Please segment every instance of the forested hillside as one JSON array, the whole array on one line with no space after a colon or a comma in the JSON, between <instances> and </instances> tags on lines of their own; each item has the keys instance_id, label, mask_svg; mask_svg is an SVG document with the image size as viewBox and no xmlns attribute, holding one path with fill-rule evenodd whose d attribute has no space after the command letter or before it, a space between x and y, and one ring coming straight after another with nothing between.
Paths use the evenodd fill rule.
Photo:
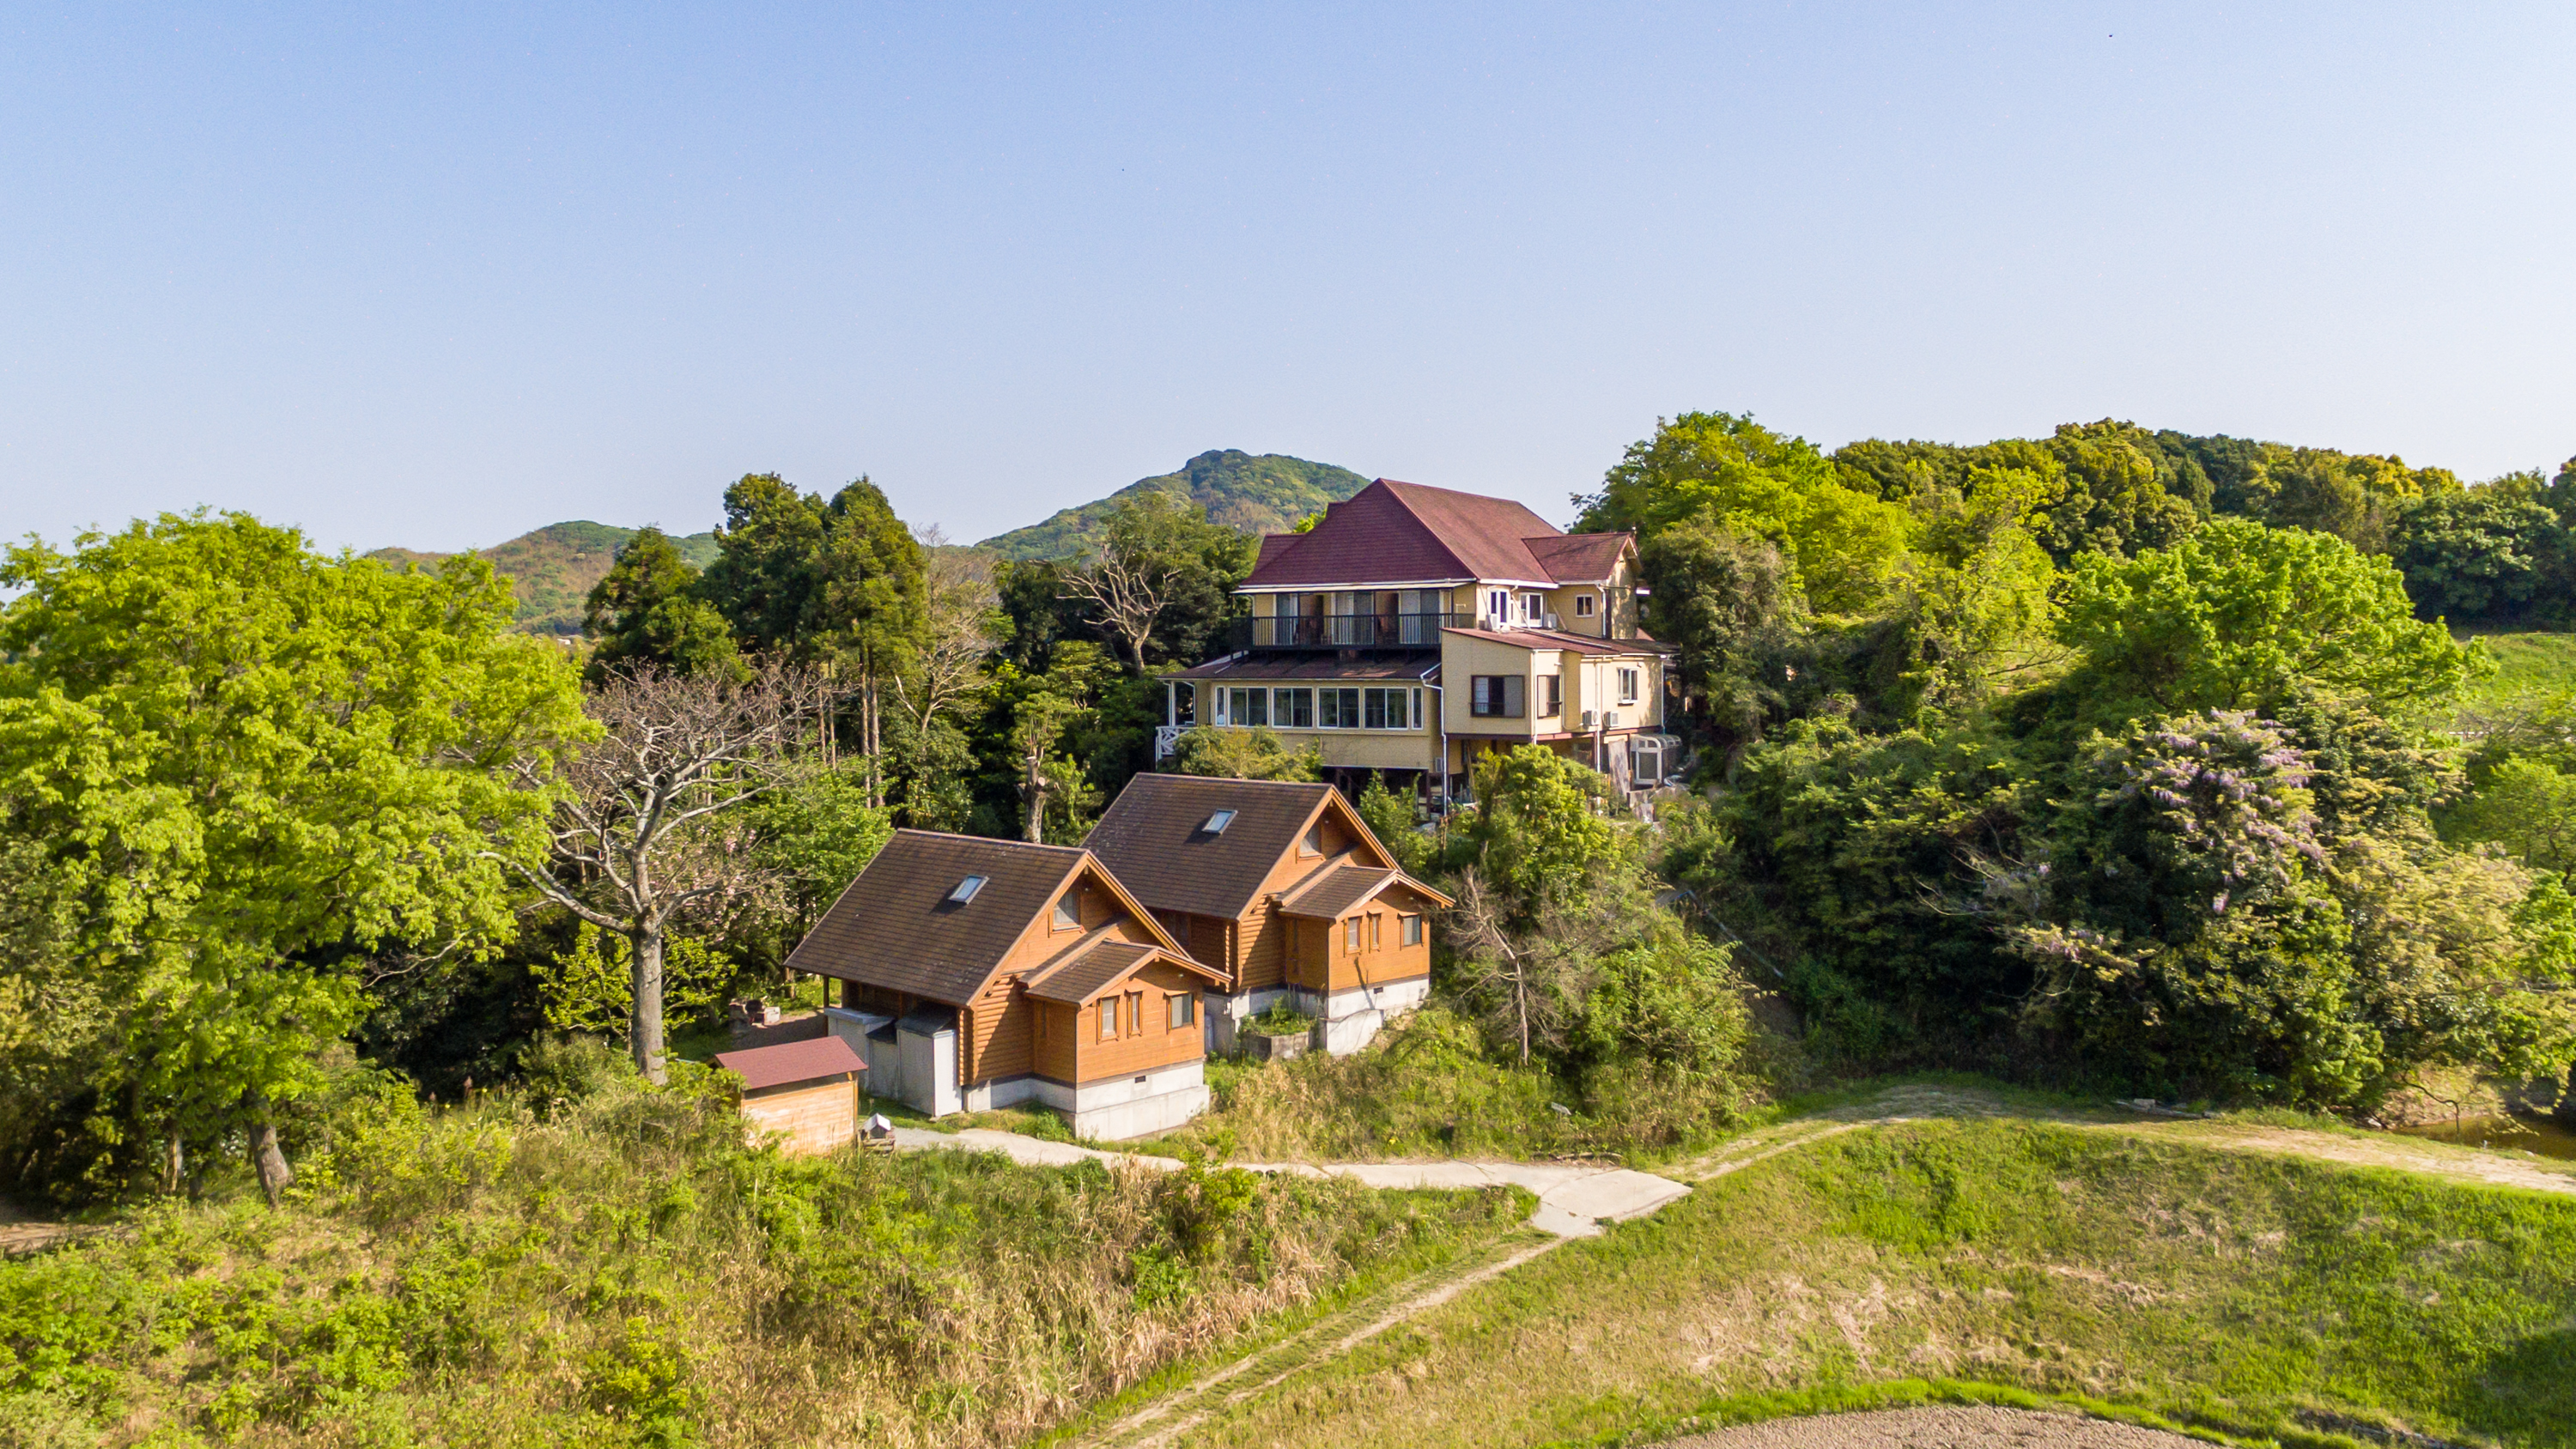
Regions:
<instances>
[{"instance_id":1,"label":"forested hillside","mask_svg":"<svg viewBox=\"0 0 2576 1449\"><path fill-rule=\"evenodd\" d=\"M1119 504L1150 492L1175 497L1203 511L1209 522L1252 535L1286 531L1298 520L1357 493L1370 480L1347 469L1281 455L1250 455L1230 449L1203 452L1172 473L1138 480L1103 499L1059 511L1045 521L988 539L978 545L1013 560L1056 560L1085 556L1097 546Z\"/></svg>"},{"instance_id":2,"label":"forested hillside","mask_svg":"<svg viewBox=\"0 0 2576 1449\"><path fill-rule=\"evenodd\" d=\"M518 600L515 626L530 633L568 635L580 633L585 597L609 568L616 554L638 531L584 520L555 523L476 553L511 581ZM699 568L715 558L715 536L710 532L673 539L682 556ZM429 567L451 555L388 547L372 551L368 557Z\"/></svg>"},{"instance_id":3,"label":"forested hillside","mask_svg":"<svg viewBox=\"0 0 2576 1449\"><path fill-rule=\"evenodd\" d=\"M1098 1175L960 1177L840 1159L790 1171L740 1145L696 1068L733 994L781 994L785 954L898 826L1074 844L1154 751L1164 671L1230 647L1260 527L1332 495L1271 492L1279 518L1212 517L1196 487L1138 487L1107 503L1089 552L1045 561L928 545L866 477L824 493L758 473L723 490L724 527L696 542L585 526L540 531L516 599L489 557L340 559L245 514L164 516L60 550L23 542L0 573L0 1189L135 1231L136 1258L101 1247L55 1269L0 1269L0 1410L66 1443L138 1443L154 1425L296 1443L370 1403L386 1438L755 1442L732 1408L773 1386L780 1344L859 1334L827 1399L843 1417L954 1445L1056 1421L1179 1352L1366 1273L1369 1263L1497 1227L1194 1173L1168 1197ZM2556 620L2576 589L2576 465L2473 483L2397 460L2093 423L1976 446L1866 440L1835 450L1714 411L1658 421L1580 501L1579 527L1637 530L1650 629L1673 648L1689 785L1641 803L1543 743L1480 759L1469 798L1429 802L1375 781L1356 804L1408 870L1455 899L1434 932L1434 1000L1378 1051L1221 1073L1223 1107L1188 1129L1192 1151L1672 1155L1735 1129L1790 1089L1897 1070L1963 1070L2072 1093L2335 1114L2347 1122L2494 1088L2552 1101L2576 1058L2576 712L2557 649L2519 645L2508 675L2476 634ZM1196 729L1171 763L1193 773L1313 779L1318 759L1266 730ZM983 1358L979 1302L1035 1303L1077 1276L1087 1296ZM1045 1228L995 1297L956 1273L1013 1213ZM537 605L582 618L584 658L510 627ZM435 1326L541 1324L542 1353ZM1247 1253L1231 1224L1253 1213L1295 1251ZM844 1286L912 1285L849 1317ZM1208 454L1209 478L1286 476ZM1162 1345L1107 1365L1108 1341Z\"/></svg>"}]
</instances>

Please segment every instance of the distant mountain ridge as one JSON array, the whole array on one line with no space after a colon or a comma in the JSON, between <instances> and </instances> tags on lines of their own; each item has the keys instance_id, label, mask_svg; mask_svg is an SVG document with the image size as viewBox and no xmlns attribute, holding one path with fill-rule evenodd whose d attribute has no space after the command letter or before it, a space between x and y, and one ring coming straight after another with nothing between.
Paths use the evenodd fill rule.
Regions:
<instances>
[{"instance_id":1,"label":"distant mountain ridge","mask_svg":"<svg viewBox=\"0 0 2576 1449\"><path fill-rule=\"evenodd\" d=\"M976 546L1015 560L1047 560L1082 556L1097 546L1106 523L1120 501L1148 492L1162 492L1203 507L1211 521L1252 534L1287 531L1297 520L1358 493L1371 480L1349 469L1283 455L1249 455L1237 449L1202 452L1172 473L1141 479L1102 499L1060 511L1044 521L987 539Z\"/></svg>"},{"instance_id":2,"label":"distant mountain ridge","mask_svg":"<svg viewBox=\"0 0 2576 1449\"><path fill-rule=\"evenodd\" d=\"M640 531L583 520L548 525L477 553L512 581L518 598L516 625L523 632L568 635L579 634L587 595L612 564L617 550ZM717 545L712 531L673 539L684 559L702 570L716 557ZM452 555L388 547L370 551L368 557L429 567Z\"/></svg>"}]
</instances>

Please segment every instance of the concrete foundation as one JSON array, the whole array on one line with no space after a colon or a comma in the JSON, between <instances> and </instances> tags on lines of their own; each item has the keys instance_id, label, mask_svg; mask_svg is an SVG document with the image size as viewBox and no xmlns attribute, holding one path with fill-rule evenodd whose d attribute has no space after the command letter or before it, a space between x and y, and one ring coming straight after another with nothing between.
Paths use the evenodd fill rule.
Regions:
<instances>
[{"instance_id":1,"label":"concrete foundation","mask_svg":"<svg viewBox=\"0 0 2576 1449\"><path fill-rule=\"evenodd\" d=\"M1175 1129L1205 1111L1211 1101L1200 1060L1169 1066L1135 1076L1074 1087L1030 1077L1032 1098L1066 1115L1076 1136L1109 1142Z\"/></svg>"},{"instance_id":2,"label":"concrete foundation","mask_svg":"<svg viewBox=\"0 0 2576 1449\"><path fill-rule=\"evenodd\" d=\"M1330 993L1287 987L1266 988L1231 996L1205 995L1210 1053L1228 1053L1247 1049L1251 1038L1240 1026L1247 1019L1280 1002L1317 1020L1311 1045L1332 1055L1348 1055L1363 1049L1387 1023L1422 1004L1430 993L1430 979L1426 976Z\"/></svg>"}]
</instances>

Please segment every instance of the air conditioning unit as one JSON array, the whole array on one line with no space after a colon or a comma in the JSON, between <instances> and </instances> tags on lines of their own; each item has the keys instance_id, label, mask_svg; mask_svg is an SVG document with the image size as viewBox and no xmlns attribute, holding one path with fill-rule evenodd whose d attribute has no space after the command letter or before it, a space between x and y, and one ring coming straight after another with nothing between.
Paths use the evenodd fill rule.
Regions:
<instances>
[{"instance_id":1,"label":"air conditioning unit","mask_svg":"<svg viewBox=\"0 0 2576 1449\"><path fill-rule=\"evenodd\" d=\"M1561 627L1559 615L1553 612L1548 612L1544 617L1545 628L1551 631L1559 630Z\"/></svg>"},{"instance_id":2,"label":"air conditioning unit","mask_svg":"<svg viewBox=\"0 0 2576 1449\"><path fill-rule=\"evenodd\" d=\"M1596 713L1590 710L1581 711L1580 720L1580 729L1588 731L1595 727Z\"/></svg>"},{"instance_id":3,"label":"air conditioning unit","mask_svg":"<svg viewBox=\"0 0 2576 1449\"><path fill-rule=\"evenodd\" d=\"M1603 729L1617 729L1621 727L1621 717L1620 712L1614 710L1605 712L1602 724Z\"/></svg>"}]
</instances>

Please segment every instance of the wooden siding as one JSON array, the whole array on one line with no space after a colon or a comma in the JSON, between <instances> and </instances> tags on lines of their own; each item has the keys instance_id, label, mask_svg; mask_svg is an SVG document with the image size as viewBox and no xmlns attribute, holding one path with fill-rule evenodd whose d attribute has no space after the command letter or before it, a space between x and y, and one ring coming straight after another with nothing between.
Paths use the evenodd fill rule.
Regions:
<instances>
[{"instance_id":1,"label":"wooden siding","mask_svg":"<svg viewBox=\"0 0 2576 1449\"><path fill-rule=\"evenodd\" d=\"M856 1133L858 1100L856 1084L850 1080L782 1090L744 1098L740 1112L754 1132L784 1137L783 1151L800 1155L828 1153L849 1143Z\"/></svg>"},{"instance_id":2,"label":"wooden siding","mask_svg":"<svg viewBox=\"0 0 2576 1449\"><path fill-rule=\"evenodd\" d=\"M1196 994L1201 982L1165 961L1155 959L1092 1005L1081 1010L1074 1022L1075 1084L1138 1074L1202 1057L1203 1033L1198 1021L1179 1029L1170 1028L1167 998L1174 993ZM1115 997L1119 1002L1120 1034L1113 1040L1100 1039L1100 1004ZM1129 1010L1141 1003L1141 1020L1130 1019Z\"/></svg>"},{"instance_id":3,"label":"wooden siding","mask_svg":"<svg viewBox=\"0 0 2576 1449\"><path fill-rule=\"evenodd\" d=\"M1035 1075L1069 1085L1075 1082L1078 1069L1076 1038L1088 1013L1067 1003L1033 1001L1032 1063Z\"/></svg>"},{"instance_id":4,"label":"wooden siding","mask_svg":"<svg viewBox=\"0 0 2576 1449\"><path fill-rule=\"evenodd\" d=\"M1031 1070L1035 1005L1019 989L1019 975L1015 973L999 976L969 1009L968 1020L972 1027L964 1039L971 1044L960 1066L960 1082L968 1084L1020 1075Z\"/></svg>"}]
</instances>

